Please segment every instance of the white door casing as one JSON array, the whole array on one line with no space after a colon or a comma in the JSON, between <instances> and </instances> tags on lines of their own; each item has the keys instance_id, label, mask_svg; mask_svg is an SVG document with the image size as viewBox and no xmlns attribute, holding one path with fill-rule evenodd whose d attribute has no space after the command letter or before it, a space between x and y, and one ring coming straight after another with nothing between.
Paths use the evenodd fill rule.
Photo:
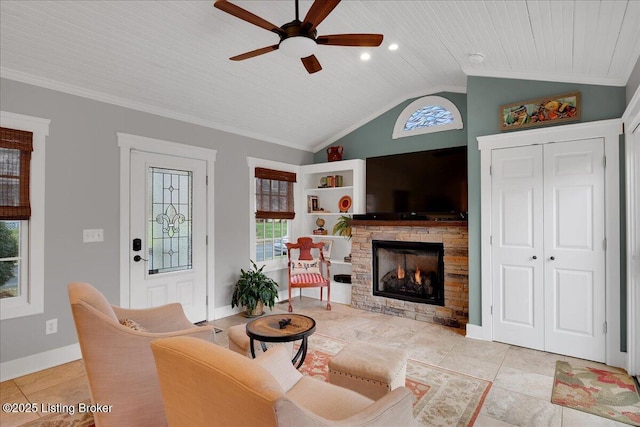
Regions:
<instances>
[{"instance_id":1,"label":"white door casing","mask_svg":"<svg viewBox=\"0 0 640 427\"><path fill-rule=\"evenodd\" d=\"M132 251L130 261L130 308L149 308L176 302L181 304L187 317L193 322L205 320L207 316L206 211L206 161L131 150L131 177L130 184L131 198L130 213L131 239L141 239L141 251Z\"/></svg>"},{"instance_id":2,"label":"white door casing","mask_svg":"<svg viewBox=\"0 0 640 427\"><path fill-rule=\"evenodd\" d=\"M131 171L131 152L136 150L145 152L190 159L203 160L206 164L206 192L205 239L207 243L205 254L206 272L206 289L207 311L206 320L214 320L215 293L214 274L215 263L214 258L214 189L213 180L216 157L216 150L123 133L117 133L117 139L120 150L120 301L119 305L123 307L131 307L131 285L130 281L132 257L136 255L132 250L132 241L130 219L131 196L130 191Z\"/></svg>"}]
</instances>

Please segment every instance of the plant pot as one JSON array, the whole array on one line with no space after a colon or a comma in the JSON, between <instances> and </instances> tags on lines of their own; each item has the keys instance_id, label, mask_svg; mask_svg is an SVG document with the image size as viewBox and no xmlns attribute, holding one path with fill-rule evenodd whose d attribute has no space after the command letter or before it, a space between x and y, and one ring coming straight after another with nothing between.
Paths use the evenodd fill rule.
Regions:
<instances>
[{"instance_id":1,"label":"plant pot","mask_svg":"<svg viewBox=\"0 0 640 427\"><path fill-rule=\"evenodd\" d=\"M252 311L246 310L244 315L246 316L244 317L256 317L260 316L264 314L264 306L262 301L258 301L257 305L256 306Z\"/></svg>"}]
</instances>

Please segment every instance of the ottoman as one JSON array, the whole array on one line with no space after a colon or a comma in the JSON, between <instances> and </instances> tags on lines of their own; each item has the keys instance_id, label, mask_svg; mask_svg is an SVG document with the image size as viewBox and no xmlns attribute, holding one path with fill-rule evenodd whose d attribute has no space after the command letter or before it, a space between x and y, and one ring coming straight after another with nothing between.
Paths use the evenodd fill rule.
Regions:
<instances>
[{"instance_id":1,"label":"ottoman","mask_svg":"<svg viewBox=\"0 0 640 427\"><path fill-rule=\"evenodd\" d=\"M354 341L346 346L328 362L329 376L329 381L333 384L348 388L372 399L377 400L392 390L405 385L407 361L407 354L404 350L392 348L360 341Z\"/></svg>"}]
</instances>

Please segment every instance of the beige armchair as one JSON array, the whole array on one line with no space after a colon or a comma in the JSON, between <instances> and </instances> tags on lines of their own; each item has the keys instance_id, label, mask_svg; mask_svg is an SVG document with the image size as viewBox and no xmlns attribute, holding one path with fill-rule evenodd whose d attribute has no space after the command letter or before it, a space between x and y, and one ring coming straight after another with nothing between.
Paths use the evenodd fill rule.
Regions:
<instances>
[{"instance_id":1,"label":"beige armchair","mask_svg":"<svg viewBox=\"0 0 640 427\"><path fill-rule=\"evenodd\" d=\"M172 304L149 309L126 309L111 305L99 291L88 283L70 283L68 287L69 298L93 402L111 406L111 412L93 414L96 427L115 426L151 426L158 427L167 425L158 379L150 344L154 339L187 335L199 341L212 343L216 338L212 326L197 327L188 321L180 304ZM119 322L126 319L131 326L124 326Z\"/></svg>"},{"instance_id":2,"label":"beige armchair","mask_svg":"<svg viewBox=\"0 0 640 427\"><path fill-rule=\"evenodd\" d=\"M293 367L287 349L283 346L275 346L255 359L249 359L222 347L189 337L176 337L153 341L151 345L157 368L168 420L171 427L230 426L277 426L281 427L320 426L414 426L412 411L413 395L404 387L397 388L376 401L370 399L353 391L301 374Z\"/></svg>"}]
</instances>

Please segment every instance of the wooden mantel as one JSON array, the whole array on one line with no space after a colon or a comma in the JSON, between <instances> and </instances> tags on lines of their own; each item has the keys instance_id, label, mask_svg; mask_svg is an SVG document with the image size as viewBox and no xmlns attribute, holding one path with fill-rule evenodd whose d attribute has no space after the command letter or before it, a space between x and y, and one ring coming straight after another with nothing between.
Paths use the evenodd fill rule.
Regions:
<instances>
[{"instance_id":1,"label":"wooden mantel","mask_svg":"<svg viewBox=\"0 0 640 427\"><path fill-rule=\"evenodd\" d=\"M448 221L442 220L438 221L430 220L360 220L352 219L349 224L354 227L361 226L378 226L401 227L468 227L468 221Z\"/></svg>"}]
</instances>

